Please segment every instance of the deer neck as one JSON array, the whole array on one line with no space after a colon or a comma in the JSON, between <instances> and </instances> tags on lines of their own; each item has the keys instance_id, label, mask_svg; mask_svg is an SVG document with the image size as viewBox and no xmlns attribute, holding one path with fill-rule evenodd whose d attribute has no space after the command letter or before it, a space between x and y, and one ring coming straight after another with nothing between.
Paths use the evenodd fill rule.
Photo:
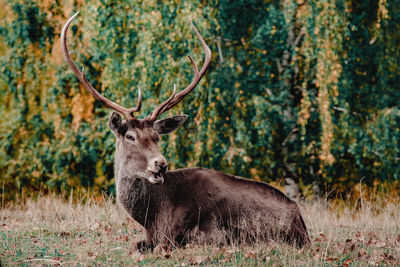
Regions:
<instances>
[{"instance_id":1,"label":"deer neck","mask_svg":"<svg viewBox=\"0 0 400 267\"><path fill-rule=\"evenodd\" d=\"M123 168L119 168L119 169L115 168L115 173L116 191L117 197L118 197L124 194L124 193L127 189L131 189L136 183L134 182L137 180L141 180L145 179L145 175L146 174L137 172L129 173ZM140 186L145 186L141 184L140 184Z\"/></svg>"},{"instance_id":2,"label":"deer neck","mask_svg":"<svg viewBox=\"0 0 400 267\"><path fill-rule=\"evenodd\" d=\"M124 209L140 224L145 227L148 226L154 222L154 217L163 202L162 198L165 196L165 187L161 185L156 185L152 184L139 173L135 173L127 175L124 171L120 171L118 173L116 168L115 180L116 178L116 192L117 200Z\"/></svg>"},{"instance_id":3,"label":"deer neck","mask_svg":"<svg viewBox=\"0 0 400 267\"><path fill-rule=\"evenodd\" d=\"M151 217L154 212L155 206L157 202L157 195L154 191L154 185L152 185L147 181L143 179L139 178L123 177L119 177L117 183L117 200L132 217L139 223L146 228L146 221L148 225L148 223L152 221Z\"/></svg>"},{"instance_id":4,"label":"deer neck","mask_svg":"<svg viewBox=\"0 0 400 267\"><path fill-rule=\"evenodd\" d=\"M118 198L123 194L122 190L126 190L127 184L129 184L133 183L133 181L137 179L141 179L145 178L145 173L143 173L136 171L134 167L128 163L125 159L126 158L124 154L119 151L122 151L118 149L119 143L117 140L116 145L115 157L114 166L114 173L116 189L117 198ZM131 181L128 180L133 180Z\"/></svg>"}]
</instances>

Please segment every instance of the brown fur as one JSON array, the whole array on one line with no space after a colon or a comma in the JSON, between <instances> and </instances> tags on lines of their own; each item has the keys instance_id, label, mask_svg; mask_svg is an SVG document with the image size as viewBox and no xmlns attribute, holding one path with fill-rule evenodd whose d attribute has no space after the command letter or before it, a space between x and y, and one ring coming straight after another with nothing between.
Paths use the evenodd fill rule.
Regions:
<instances>
[{"instance_id":1,"label":"brown fur","mask_svg":"<svg viewBox=\"0 0 400 267\"><path fill-rule=\"evenodd\" d=\"M117 189L117 199L130 215L146 229L147 240L139 242L136 246L140 251L156 248L156 251L170 247L179 247L193 240L216 243L225 242L263 242L272 239L278 241L284 241L299 247L310 244L308 234L297 204L275 188L265 183L246 179L203 168L189 168L163 173L164 182L159 184L151 184L144 174L151 161L151 157L159 157L161 154L157 146L158 133L153 128L153 123L145 120L137 120L112 124L114 113L110 121L110 126L117 137L117 144L115 170ZM130 131L136 131L137 145L127 144L124 135Z\"/></svg>"}]
</instances>

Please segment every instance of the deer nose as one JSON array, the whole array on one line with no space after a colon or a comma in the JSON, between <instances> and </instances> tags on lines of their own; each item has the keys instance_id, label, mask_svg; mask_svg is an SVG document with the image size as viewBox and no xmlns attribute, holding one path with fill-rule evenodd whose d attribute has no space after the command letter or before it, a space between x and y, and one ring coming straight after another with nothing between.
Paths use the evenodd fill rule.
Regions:
<instances>
[{"instance_id":1,"label":"deer nose","mask_svg":"<svg viewBox=\"0 0 400 267\"><path fill-rule=\"evenodd\" d=\"M156 162L158 161L155 162L156 168L159 168L159 172L164 173L167 171L168 167L168 163L164 162Z\"/></svg>"},{"instance_id":2,"label":"deer nose","mask_svg":"<svg viewBox=\"0 0 400 267\"><path fill-rule=\"evenodd\" d=\"M155 170L159 172L164 173L166 172L168 168L168 164L164 158L157 158L153 159L153 162Z\"/></svg>"}]
</instances>

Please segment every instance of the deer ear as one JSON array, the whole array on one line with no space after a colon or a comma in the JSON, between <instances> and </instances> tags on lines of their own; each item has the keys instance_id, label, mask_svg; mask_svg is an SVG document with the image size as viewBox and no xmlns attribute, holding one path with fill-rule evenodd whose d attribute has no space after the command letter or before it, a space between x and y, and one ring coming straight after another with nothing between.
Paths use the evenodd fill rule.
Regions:
<instances>
[{"instance_id":1,"label":"deer ear","mask_svg":"<svg viewBox=\"0 0 400 267\"><path fill-rule=\"evenodd\" d=\"M188 116L185 114L181 115L178 115L168 118L160 120L155 121L153 127L153 129L159 133L160 134L167 134L172 132L182 125L187 120Z\"/></svg>"},{"instance_id":2,"label":"deer ear","mask_svg":"<svg viewBox=\"0 0 400 267\"><path fill-rule=\"evenodd\" d=\"M110 117L109 122L109 126L112 131L117 138L118 136L118 129L121 125L122 123L122 119L119 113L113 111Z\"/></svg>"}]
</instances>

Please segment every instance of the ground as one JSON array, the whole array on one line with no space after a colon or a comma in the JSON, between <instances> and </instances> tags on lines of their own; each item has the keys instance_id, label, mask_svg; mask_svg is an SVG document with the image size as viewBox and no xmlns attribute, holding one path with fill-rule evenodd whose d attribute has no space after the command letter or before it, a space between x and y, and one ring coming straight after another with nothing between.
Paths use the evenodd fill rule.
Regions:
<instances>
[{"instance_id":1,"label":"ground","mask_svg":"<svg viewBox=\"0 0 400 267\"><path fill-rule=\"evenodd\" d=\"M228 246L218 247L206 245L189 245L183 249L175 249L162 255L130 253L130 244L144 238L143 229L129 217L121 207L111 198L75 200L67 200L54 196L43 196L35 200L28 200L23 204L3 205L0 211L0 266L15 265L27 266L46 265L111 265L146 266L151 265L186 266L190 265L269 266L279 266L318 265L331 266L400 265L400 201L387 197L373 203L360 200L353 205L347 203L317 202L301 204L301 209L312 240L312 247L299 250L282 244L273 243L242 247Z\"/></svg>"}]
</instances>

